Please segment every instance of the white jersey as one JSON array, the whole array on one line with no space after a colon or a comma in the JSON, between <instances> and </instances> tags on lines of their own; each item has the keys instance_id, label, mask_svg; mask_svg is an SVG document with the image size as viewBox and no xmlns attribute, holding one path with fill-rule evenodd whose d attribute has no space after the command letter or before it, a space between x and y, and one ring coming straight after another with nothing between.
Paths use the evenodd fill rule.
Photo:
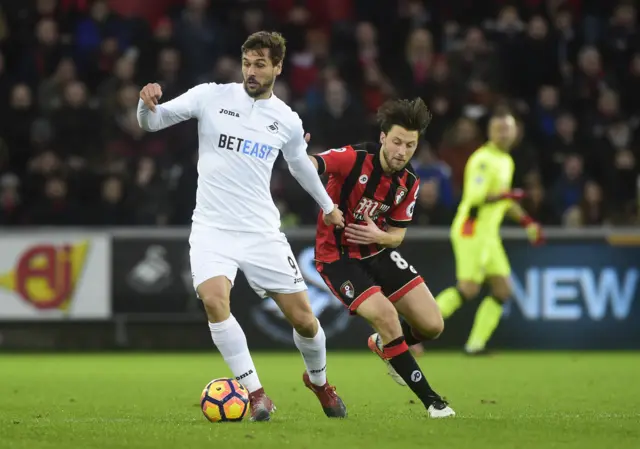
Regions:
<instances>
[{"instance_id":1,"label":"white jersey","mask_svg":"<svg viewBox=\"0 0 640 449\"><path fill-rule=\"evenodd\" d=\"M156 106L156 113L151 112L140 99L138 107L138 120L141 127L148 131L156 131L191 118L198 119L199 149L198 171L199 175L195 210L193 214L193 223L219 229L262 233L277 231L280 227L280 216L271 196L270 188L271 174L275 160L281 151L293 175L327 213L333 209L333 202L326 192L306 152L307 145L304 140L302 123L298 115L288 106L274 95L264 100L255 100L248 95L241 83L223 84L208 83L196 86L174 100Z\"/></svg>"}]
</instances>

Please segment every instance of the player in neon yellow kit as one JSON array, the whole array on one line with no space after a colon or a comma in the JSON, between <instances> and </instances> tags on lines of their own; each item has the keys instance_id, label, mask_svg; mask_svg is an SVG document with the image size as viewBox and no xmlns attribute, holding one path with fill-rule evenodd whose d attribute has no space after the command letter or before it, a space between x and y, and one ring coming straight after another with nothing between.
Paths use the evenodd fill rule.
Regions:
<instances>
[{"instance_id":1,"label":"player in neon yellow kit","mask_svg":"<svg viewBox=\"0 0 640 449\"><path fill-rule=\"evenodd\" d=\"M440 293L436 299L445 320L467 301L474 299L478 294L484 281L488 281L490 288L490 296L485 297L479 307L465 349L468 354L483 354L487 343L499 323L503 306L511 295L510 275L511 268L500 238L499 229L506 214L524 227L531 242L536 245L541 244L543 240L540 226L528 216L517 202L524 196L521 190L512 190L514 163L509 153L517 136L517 127L514 117L506 113L492 116L489 125L489 141L474 152L469 159L465 168L463 194L450 234L455 255L457 286L449 288Z\"/></svg>"}]
</instances>

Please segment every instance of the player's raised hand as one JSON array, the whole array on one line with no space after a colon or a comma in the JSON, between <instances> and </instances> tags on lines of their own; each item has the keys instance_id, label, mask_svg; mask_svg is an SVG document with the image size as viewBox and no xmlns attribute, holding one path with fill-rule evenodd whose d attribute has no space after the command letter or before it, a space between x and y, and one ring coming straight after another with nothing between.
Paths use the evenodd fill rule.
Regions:
<instances>
[{"instance_id":1,"label":"player's raised hand","mask_svg":"<svg viewBox=\"0 0 640 449\"><path fill-rule=\"evenodd\" d=\"M305 142L308 143L309 143L310 139L311 138L310 133L306 133L304 137Z\"/></svg>"},{"instance_id":2,"label":"player's raised hand","mask_svg":"<svg viewBox=\"0 0 640 449\"><path fill-rule=\"evenodd\" d=\"M345 235L349 243L361 245L367 245L379 242L381 237L384 233L375 223L367 213L365 213L364 218L366 224L362 225L358 224L349 224L345 230Z\"/></svg>"},{"instance_id":3,"label":"player's raised hand","mask_svg":"<svg viewBox=\"0 0 640 449\"><path fill-rule=\"evenodd\" d=\"M144 86L140 92L140 97L148 108L153 112L157 111L155 107L159 101L162 96L162 89L160 85L156 83L150 83Z\"/></svg>"},{"instance_id":4,"label":"player's raised hand","mask_svg":"<svg viewBox=\"0 0 640 449\"><path fill-rule=\"evenodd\" d=\"M326 225L333 225L340 229L340 228L344 228L345 223L344 218L342 211L338 207L338 205L334 205L334 209L328 214L323 214L323 220Z\"/></svg>"}]
</instances>

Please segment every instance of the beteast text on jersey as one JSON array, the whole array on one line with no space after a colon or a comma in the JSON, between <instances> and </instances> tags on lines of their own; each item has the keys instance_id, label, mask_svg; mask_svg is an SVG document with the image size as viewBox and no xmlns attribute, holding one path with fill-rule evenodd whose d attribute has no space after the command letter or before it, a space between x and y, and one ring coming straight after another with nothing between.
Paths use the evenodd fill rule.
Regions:
<instances>
[{"instance_id":1,"label":"beteast text on jersey","mask_svg":"<svg viewBox=\"0 0 640 449\"><path fill-rule=\"evenodd\" d=\"M243 154L260 159L267 159L274 148L269 145L233 136L229 136L221 133L218 145L219 148L243 153Z\"/></svg>"}]
</instances>

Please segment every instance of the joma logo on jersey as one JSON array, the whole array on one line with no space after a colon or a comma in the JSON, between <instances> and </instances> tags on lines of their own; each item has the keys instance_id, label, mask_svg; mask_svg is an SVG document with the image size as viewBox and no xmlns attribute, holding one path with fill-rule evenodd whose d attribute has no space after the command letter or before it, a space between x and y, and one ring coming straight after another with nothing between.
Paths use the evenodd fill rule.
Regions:
<instances>
[{"instance_id":1,"label":"joma logo on jersey","mask_svg":"<svg viewBox=\"0 0 640 449\"><path fill-rule=\"evenodd\" d=\"M373 220L377 219L380 214L386 213L390 209L389 205L364 197L360 201L356 207L354 211L354 217L358 220L364 220L365 213Z\"/></svg>"},{"instance_id":2,"label":"joma logo on jersey","mask_svg":"<svg viewBox=\"0 0 640 449\"><path fill-rule=\"evenodd\" d=\"M239 113L238 113L234 111L228 110L221 108L219 111L220 114L222 114L231 116L239 118L240 117Z\"/></svg>"},{"instance_id":3,"label":"joma logo on jersey","mask_svg":"<svg viewBox=\"0 0 640 449\"><path fill-rule=\"evenodd\" d=\"M249 140L224 134L220 134L218 146L219 148L237 152L237 153L241 153L251 157L266 160L274 149L272 146Z\"/></svg>"}]
</instances>

